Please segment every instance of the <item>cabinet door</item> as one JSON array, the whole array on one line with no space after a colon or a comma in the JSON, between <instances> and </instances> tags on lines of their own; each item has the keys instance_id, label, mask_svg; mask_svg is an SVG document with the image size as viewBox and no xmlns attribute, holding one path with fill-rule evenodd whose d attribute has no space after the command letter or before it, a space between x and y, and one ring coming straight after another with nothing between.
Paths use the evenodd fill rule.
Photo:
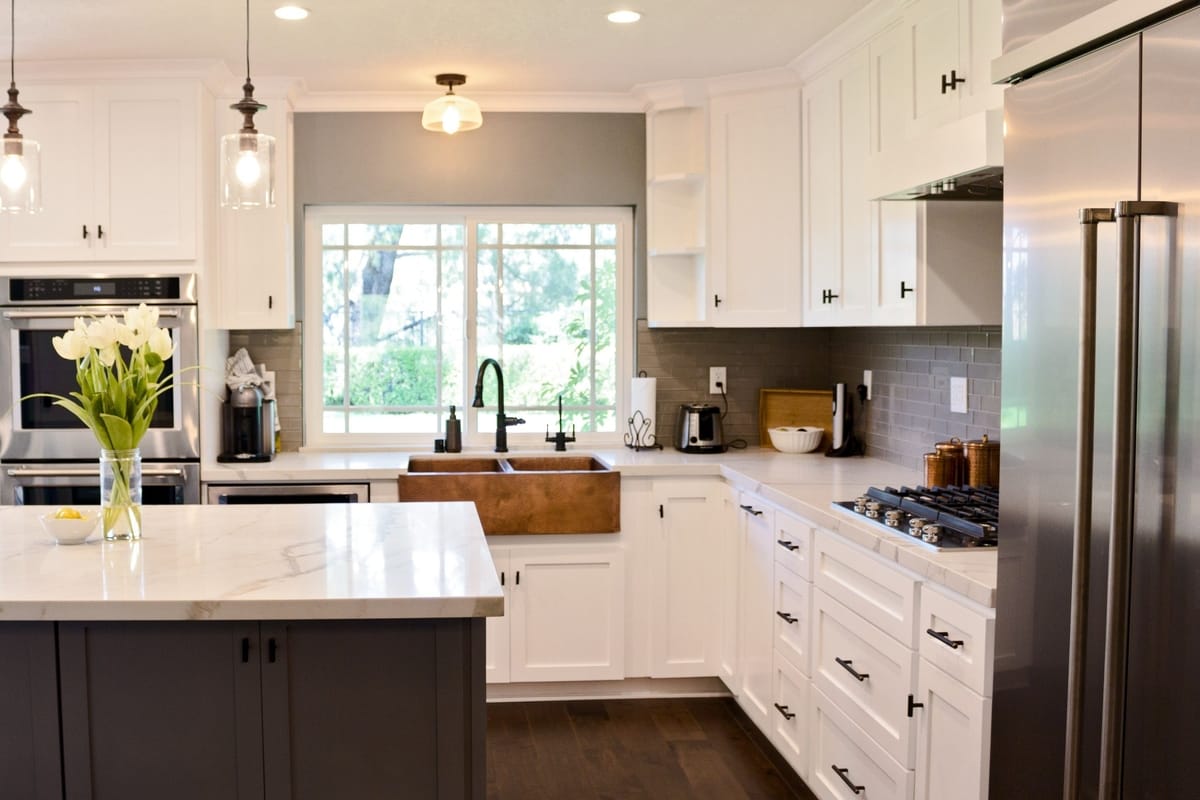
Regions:
<instances>
[{"instance_id":1,"label":"cabinet door","mask_svg":"<svg viewBox=\"0 0 1200 800\"><path fill-rule=\"evenodd\" d=\"M268 209L220 210L221 235L219 269L221 298L217 311L219 327L229 329L292 329L295 324L294 252L291 193L291 116L284 98L267 99L269 108L256 114L256 127L263 133L274 136L276 140L276 206ZM319 247L319 241L309 246Z\"/></svg>"},{"instance_id":2,"label":"cabinet door","mask_svg":"<svg viewBox=\"0 0 1200 800\"><path fill-rule=\"evenodd\" d=\"M93 187L92 96L90 87L33 84L22 90L20 101L34 113L21 120L20 126L27 137L39 142L41 148L43 212L30 215L2 215L3 236L0 240L0 260L17 262L87 260L96 242L96 220L93 211Z\"/></svg>"},{"instance_id":3,"label":"cabinet door","mask_svg":"<svg viewBox=\"0 0 1200 800\"><path fill-rule=\"evenodd\" d=\"M742 511L738 506L738 492L725 484L721 495L719 555L720 641L718 651L717 674L736 697L739 691L740 668L738 662L738 629L740 622L740 605L741 537L740 528Z\"/></svg>"},{"instance_id":4,"label":"cabinet door","mask_svg":"<svg viewBox=\"0 0 1200 800\"><path fill-rule=\"evenodd\" d=\"M774 644L778 660L780 655L787 657L795 667L805 674L810 673L811 600L812 590L809 583L793 573L777 561L774 567Z\"/></svg>"},{"instance_id":5,"label":"cabinet door","mask_svg":"<svg viewBox=\"0 0 1200 800\"><path fill-rule=\"evenodd\" d=\"M59 713L54 623L41 623L6 623L0 627L0 683L5 689L0 695L0 786L5 796L43 800L62 798L61 765L59 750Z\"/></svg>"},{"instance_id":6,"label":"cabinet door","mask_svg":"<svg viewBox=\"0 0 1200 800\"><path fill-rule=\"evenodd\" d=\"M716 503L711 494L711 483L679 480L655 482L653 502L660 517L651 552L653 581L651 593L652 639L651 677L687 677L710 676L716 673L716 654L720 629L712 624L717 607L717 517L714 513Z\"/></svg>"},{"instance_id":7,"label":"cabinet door","mask_svg":"<svg viewBox=\"0 0 1200 800\"><path fill-rule=\"evenodd\" d=\"M211 622L73 623L59 623L63 772L66 798L118 797L231 798L263 796L261 696L256 624Z\"/></svg>"},{"instance_id":8,"label":"cabinet door","mask_svg":"<svg viewBox=\"0 0 1200 800\"><path fill-rule=\"evenodd\" d=\"M98 86L95 90L95 114L93 132L96 171L95 224L104 226L92 257L102 260L195 259L196 247L199 157L198 140L199 86L171 81L140 81Z\"/></svg>"},{"instance_id":9,"label":"cabinet door","mask_svg":"<svg viewBox=\"0 0 1200 800\"><path fill-rule=\"evenodd\" d=\"M965 797L986 800L988 792L988 769L990 756L991 702L968 689L927 661L920 659L917 700L924 705L914 709L913 714L917 721L916 797L920 800L960 800Z\"/></svg>"},{"instance_id":10,"label":"cabinet door","mask_svg":"<svg viewBox=\"0 0 1200 800\"><path fill-rule=\"evenodd\" d=\"M959 91L942 90L943 77L949 81L951 70L955 71L957 77L964 77L965 71L959 60L959 37L958 0L917 0L906 13L906 26L913 45L912 106L908 129L908 138L915 138L957 118L959 114Z\"/></svg>"},{"instance_id":11,"label":"cabinet door","mask_svg":"<svg viewBox=\"0 0 1200 800\"><path fill-rule=\"evenodd\" d=\"M769 738L785 759L802 778L807 778L809 765L809 750L808 745L811 717L809 680L786 659L777 654L775 659L773 701Z\"/></svg>"},{"instance_id":12,"label":"cabinet door","mask_svg":"<svg viewBox=\"0 0 1200 800\"><path fill-rule=\"evenodd\" d=\"M769 731L772 700L774 616L773 601L773 510L751 496L743 494L740 504L742 508L741 566L739 615L739 655L740 677L737 701L763 732Z\"/></svg>"},{"instance_id":13,"label":"cabinet door","mask_svg":"<svg viewBox=\"0 0 1200 800\"><path fill-rule=\"evenodd\" d=\"M872 155L894 151L905 142L908 136L908 124L912 114L913 70L913 43L908 26L898 22L872 40L868 46L869 56L871 111L871 132L870 151Z\"/></svg>"},{"instance_id":14,"label":"cabinet door","mask_svg":"<svg viewBox=\"0 0 1200 800\"><path fill-rule=\"evenodd\" d=\"M737 327L794 326L801 323L800 92L790 87L715 97L710 104L710 162L711 178L709 255L712 284L714 325Z\"/></svg>"},{"instance_id":15,"label":"cabinet door","mask_svg":"<svg viewBox=\"0 0 1200 800\"><path fill-rule=\"evenodd\" d=\"M918 244L919 226L922 222L922 202L900 201L880 201L874 203L872 218L873 269L871 321L875 325L913 325L918 323L918 308L924 302L923 287L919 285Z\"/></svg>"},{"instance_id":16,"label":"cabinet door","mask_svg":"<svg viewBox=\"0 0 1200 800\"><path fill-rule=\"evenodd\" d=\"M485 675L487 683L507 683L510 679L510 593L510 580L511 573L507 549L493 549L491 553L505 597L505 616L485 618Z\"/></svg>"},{"instance_id":17,"label":"cabinet door","mask_svg":"<svg viewBox=\"0 0 1200 800\"><path fill-rule=\"evenodd\" d=\"M990 62L1000 56L1002 47L1001 26L1002 15L1001 0L958 0L959 6L958 22L959 26L960 65L959 76L966 78L966 83L958 85L960 117L989 109L1003 107L1004 86L992 84Z\"/></svg>"},{"instance_id":18,"label":"cabinet door","mask_svg":"<svg viewBox=\"0 0 1200 800\"><path fill-rule=\"evenodd\" d=\"M483 751L486 726L483 669L484 620L477 618L428 620L326 620L262 624L262 751L268 800L407 797L421 798L480 797L484 796ZM230 797L234 795L213 793L208 797Z\"/></svg>"},{"instance_id":19,"label":"cabinet door","mask_svg":"<svg viewBox=\"0 0 1200 800\"><path fill-rule=\"evenodd\" d=\"M510 678L516 682L620 679L624 677L624 600L625 588L622 553L618 547L581 549L565 548L554 550L510 551L511 584L510 589Z\"/></svg>"}]
</instances>

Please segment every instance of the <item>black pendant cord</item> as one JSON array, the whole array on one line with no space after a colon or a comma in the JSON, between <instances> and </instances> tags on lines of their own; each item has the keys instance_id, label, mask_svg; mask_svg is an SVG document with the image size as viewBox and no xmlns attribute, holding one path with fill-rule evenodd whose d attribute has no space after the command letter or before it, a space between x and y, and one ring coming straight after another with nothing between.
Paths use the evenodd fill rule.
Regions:
<instances>
[{"instance_id":1,"label":"black pendant cord","mask_svg":"<svg viewBox=\"0 0 1200 800\"><path fill-rule=\"evenodd\" d=\"M245 6L246 18L246 41L245 45L246 55L246 82L250 84L250 23L249 0L246 0Z\"/></svg>"},{"instance_id":2,"label":"black pendant cord","mask_svg":"<svg viewBox=\"0 0 1200 800\"><path fill-rule=\"evenodd\" d=\"M255 113L268 107L253 98L254 87L251 81L250 72L250 1L246 0L245 6L246 12L246 78L243 88L244 96L238 103L232 104L230 108L237 111L243 115L243 125L239 133L246 134L257 134L253 119Z\"/></svg>"},{"instance_id":3,"label":"black pendant cord","mask_svg":"<svg viewBox=\"0 0 1200 800\"><path fill-rule=\"evenodd\" d=\"M15 85L15 0L10 0L10 83Z\"/></svg>"},{"instance_id":4,"label":"black pendant cord","mask_svg":"<svg viewBox=\"0 0 1200 800\"><path fill-rule=\"evenodd\" d=\"M20 105L18 99L19 93L15 85L15 0L10 0L10 85L7 91L8 101L0 110L3 115L8 121L8 126L3 137L5 141L4 150L4 155L21 155L21 135L18 125L18 121L22 116L31 112Z\"/></svg>"}]
</instances>

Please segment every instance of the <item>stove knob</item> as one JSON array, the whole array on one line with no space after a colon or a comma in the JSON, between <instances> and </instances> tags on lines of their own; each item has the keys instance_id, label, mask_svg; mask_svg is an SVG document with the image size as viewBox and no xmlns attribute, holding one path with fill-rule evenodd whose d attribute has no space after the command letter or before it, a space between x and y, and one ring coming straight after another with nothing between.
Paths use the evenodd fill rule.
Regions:
<instances>
[{"instance_id":1,"label":"stove knob","mask_svg":"<svg viewBox=\"0 0 1200 800\"><path fill-rule=\"evenodd\" d=\"M931 524L923 526L921 537L924 542L932 544L939 543L941 536L941 526L936 524Z\"/></svg>"},{"instance_id":2,"label":"stove knob","mask_svg":"<svg viewBox=\"0 0 1200 800\"><path fill-rule=\"evenodd\" d=\"M930 523L928 519L917 517L913 517L909 519L909 534L915 537L920 536L924 527Z\"/></svg>"},{"instance_id":3,"label":"stove knob","mask_svg":"<svg viewBox=\"0 0 1200 800\"><path fill-rule=\"evenodd\" d=\"M869 499L866 495L855 497L853 508L855 512L860 514L865 512Z\"/></svg>"},{"instance_id":4,"label":"stove knob","mask_svg":"<svg viewBox=\"0 0 1200 800\"><path fill-rule=\"evenodd\" d=\"M866 516L877 519L880 515L881 504L877 501L871 501L866 504Z\"/></svg>"},{"instance_id":5,"label":"stove knob","mask_svg":"<svg viewBox=\"0 0 1200 800\"><path fill-rule=\"evenodd\" d=\"M893 509L885 512L885 522L889 527L899 528L903 520L904 512L897 509Z\"/></svg>"}]
</instances>

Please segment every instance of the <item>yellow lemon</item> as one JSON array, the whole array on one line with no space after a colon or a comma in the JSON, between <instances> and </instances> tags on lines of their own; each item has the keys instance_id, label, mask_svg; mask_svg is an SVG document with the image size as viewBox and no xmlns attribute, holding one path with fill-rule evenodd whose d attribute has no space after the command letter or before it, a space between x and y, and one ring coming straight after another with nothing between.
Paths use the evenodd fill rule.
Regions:
<instances>
[{"instance_id":1,"label":"yellow lemon","mask_svg":"<svg viewBox=\"0 0 1200 800\"><path fill-rule=\"evenodd\" d=\"M82 519L83 515L76 509L69 507L61 507L55 512L54 517L56 519Z\"/></svg>"}]
</instances>

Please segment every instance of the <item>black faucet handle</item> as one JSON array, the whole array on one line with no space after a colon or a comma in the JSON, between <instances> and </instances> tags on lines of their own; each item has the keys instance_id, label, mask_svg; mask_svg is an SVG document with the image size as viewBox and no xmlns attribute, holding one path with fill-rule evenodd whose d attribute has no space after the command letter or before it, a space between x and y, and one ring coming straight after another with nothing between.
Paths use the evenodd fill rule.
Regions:
<instances>
[{"instance_id":1,"label":"black faucet handle","mask_svg":"<svg viewBox=\"0 0 1200 800\"><path fill-rule=\"evenodd\" d=\"M526 420L522 418L507 416L504 419L504 426L511 426L525 424Z\"/></svg>"}]
</instances>

